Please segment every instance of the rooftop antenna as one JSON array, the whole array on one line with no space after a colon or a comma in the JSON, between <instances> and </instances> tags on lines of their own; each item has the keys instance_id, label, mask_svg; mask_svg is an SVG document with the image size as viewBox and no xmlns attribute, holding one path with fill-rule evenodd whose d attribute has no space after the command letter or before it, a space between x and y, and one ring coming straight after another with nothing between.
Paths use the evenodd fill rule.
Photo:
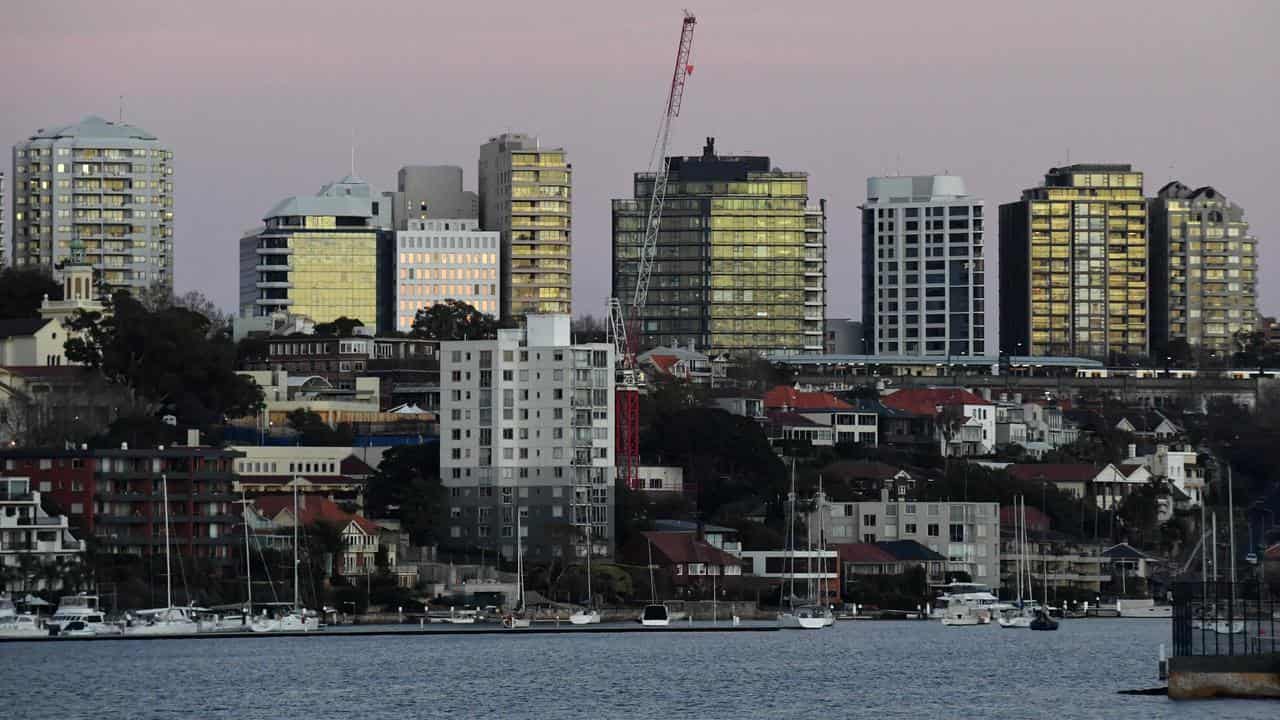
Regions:
<instances>
[{"instance_id":1,"label":"rooftop antenna","mask_svg":"<svg viewBox=\"0 0 1280 720\"><path fill-rule=\"evenodd\" d=\"M118 123L123 124L123 119L124 107L125 103L123 94L118 97Z\"/></svg>"}]
</instances>

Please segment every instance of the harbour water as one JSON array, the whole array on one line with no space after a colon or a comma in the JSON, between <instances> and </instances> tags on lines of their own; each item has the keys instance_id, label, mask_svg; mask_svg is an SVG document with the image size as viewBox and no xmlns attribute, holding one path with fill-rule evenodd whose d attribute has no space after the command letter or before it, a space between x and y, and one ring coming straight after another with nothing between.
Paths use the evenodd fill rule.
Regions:
<instances>
[{"instance_id":1,"label":"harbour water","mask_svg":"<svg viewBox=\"0 0 1280 720\"><path fill-rule=\"evenodd\" d=\"M1157 645L1169 642L1170 623L1152 620L1067 620L1057 633L991 627L945 628L936 622L839 622L832 630L734 633L531 634L335 637L14 643L0 646L0 691L8 717L33 719L186 718L261 720L280 718L403 719L421 717L486 718L974 718L1275 718L1280 705L1266 701L1208 701L1176 703L1165 698L1117 695L1119 690L1155 687Z\"/></svg>"}]
</instances>

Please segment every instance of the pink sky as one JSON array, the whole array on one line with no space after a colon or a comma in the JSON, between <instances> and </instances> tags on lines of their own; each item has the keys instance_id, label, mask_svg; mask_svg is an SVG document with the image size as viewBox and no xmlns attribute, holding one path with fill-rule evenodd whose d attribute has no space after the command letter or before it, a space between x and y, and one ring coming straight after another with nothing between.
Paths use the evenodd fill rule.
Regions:
<instances>
[{"instance_id":1,"label":"pink sky","mask_svg":"<svg viewBox=\"0 0 1280 720\"><path fill-rule=\"evenodd\" d=\"M645 166L666 91L682 6L698 13L693 75L673 142L675 154L695 154L708 134L723 152L769 154L777 167L811 172L811 196L829 199L829 317L858 313L858 206L867 175L949 173L965 175L970 190L993 208L1039 182L1048 167L1073 162L1129 162L1146 172L1148 194L1175 177L1190 185L1212 184L1244 207L1263 248L1261 306L1266 313L1280 311L1280 281L1270 281L1272 237L1280 223L1277 140L1280 2L1124 2L802 3L553 1L544 3L403 1L368 3L137 0L113 3L53 0L10 4L0 27L0 60L10 104L0 115L0 136L11 145L42 127L71 123L92 112L114 118L120 94L126 96L125 119L153 131L176 152L178 289L199 289L230 308L237 298L236 241L279 198L314 190L348 172L351 132L357 138L357 172L381 189L393 189L396 169L405 164L461 164L472 188L479 144L502 130L527 131L568 149L575 171L575 313L601 313L609 290L609 199L630 193L630 175ZM995 257L995 230L988 237L989 256Z\"/></svg>"}]
</instances>

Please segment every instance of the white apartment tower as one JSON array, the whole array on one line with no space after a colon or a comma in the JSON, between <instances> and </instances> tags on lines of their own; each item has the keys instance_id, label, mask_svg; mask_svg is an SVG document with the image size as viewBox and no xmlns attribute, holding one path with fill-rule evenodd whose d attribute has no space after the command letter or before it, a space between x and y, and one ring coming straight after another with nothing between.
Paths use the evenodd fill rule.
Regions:
<instances>
[{"instance_id":1,"label":"white apartment tower","mask_svg":"<svg viewBox=\"0 0 1280 720\"><path fill-rule=\"evenodd\" d=\"M527 315L525 329L499 329L496 339L441 343L441 473L449 494L449 537L453 543L494 549L514 559L516 518L521 518L525 557L535 562L586 554L586 529L590 527L592 554L609 556L614 546L613 492L615 471L613 346L607 343L571 344L569 315Z\"/></svg>"},{"instance_id":2,"label":"white apartment tower","mask_svg":"<svg viewBox=\"0 0 1280 720\"><path fill-rule=\"evenodd\" d=\"M466 302L483 313L497 317L501 310L499 232L479 231L479 221L474 219L410 219L408 229L397 232L395 260L395 330L402 332L410 332L417 311L450 299Z\"/></svg>"},{"instance_id":3,"label":"white apartment tower","mask_svg":"<svg viewBox=\"0 0 1280 720\"><path fill-rule=\"evenodd\" d=\"M80 123L36 132L27 141L13 146L13 211L12 264L54 267L66 260L76 239L82 243L85 262L93 266L99 279L108 287L141 289L157 283L173 286L173 153L146 130L120 122L110 122L92 115Z\"/></svg>"},{"instance_id":4,"label":"white apartment tower","mask_svg":"<svg viewBox=\"0 0 1280 720\"><path fill-rule=\"evenodd\" d=\"M968 194L962 177L952 176L869 177L866 202L861 206L863 221L863 318L866 352L878 355L957 357L986 354L983 222L983 201Z\"/></svg>"}]
</instances>

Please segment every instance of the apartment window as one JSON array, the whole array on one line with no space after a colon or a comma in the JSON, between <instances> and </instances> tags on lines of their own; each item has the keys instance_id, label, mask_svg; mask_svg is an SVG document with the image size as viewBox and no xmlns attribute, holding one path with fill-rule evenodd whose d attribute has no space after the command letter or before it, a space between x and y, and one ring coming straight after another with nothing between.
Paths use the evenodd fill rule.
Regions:
<instances>
[{"instance_id":1,"label":"apartment window","mask_svg":"<svg viewBox=\"0 0 1280 720\"><path fill-rule=\"evenodd\" d=\"M917 525L914 523L904 523L904 534L913 535L917 533Z\"/></svg>"},{"instance_id":2,"label":"apartment window","mask_svg":"<svg viewBox=\"0 0 1280 720\"><path fill-rule=\"evenodd\" d=\"M940 528L939 524L933 523L927 524L927 537L939 537L940 533Z\"/></svg>"},{"instance_id":3,"label":"apartment window","mask_svg":"<svg viewBox=\"0 0 1280 720\"><path fill-rule=\"evenodd\" d=\"M876 514L864 514L862 520L862 524L868 527L872 527L876 526Z\"/></svg>"},{"instance_id":4,"label":"apartment window","mask_svg":"<svg viewBox=\"0 0 1280 720\"><path fill-rule=\"evenodd\" d=\"M950 532L950 541L958 543L964 542L964 525L960 523L952 523L949 528Z\"/></svg>"}]
</instances>

